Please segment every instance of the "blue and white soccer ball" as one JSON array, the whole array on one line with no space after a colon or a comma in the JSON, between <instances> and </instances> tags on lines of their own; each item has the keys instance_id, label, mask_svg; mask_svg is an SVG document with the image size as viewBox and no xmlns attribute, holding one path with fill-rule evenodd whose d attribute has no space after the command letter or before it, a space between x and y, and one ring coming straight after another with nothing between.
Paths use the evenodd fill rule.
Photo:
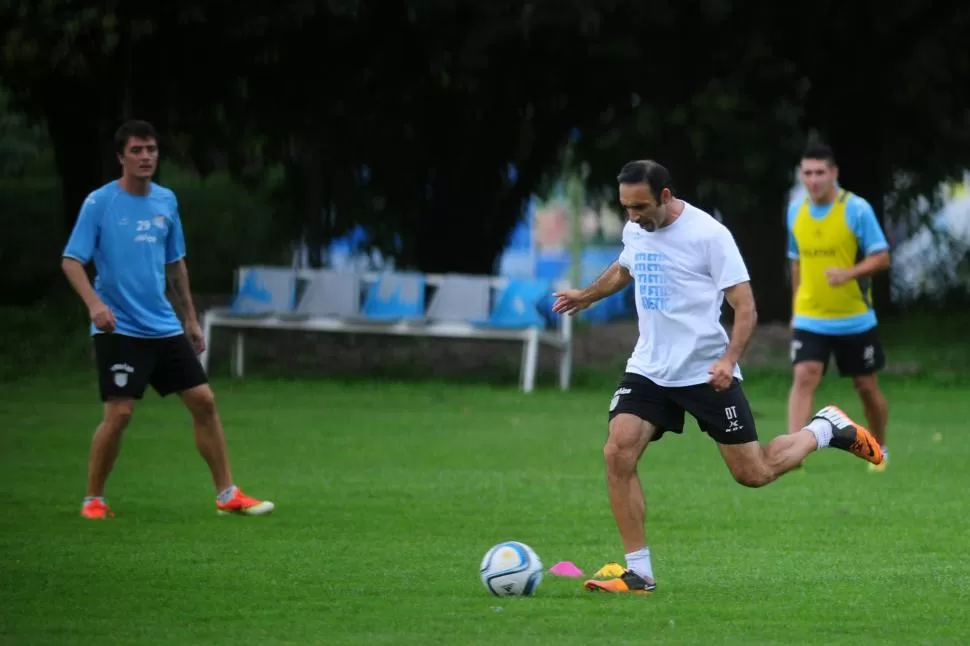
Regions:
<instances>
[{"instance_id":1,"label":"blue and white soccer ball","mask_svg":"<svg viewBox=\"0 0 970 646\"><path fill-rule=\"evenodd\" d=\"M481 580L488 591L497 596L531 596L542 581L543 566L539 557L533 549L524 543L513 541L506 541L493 546L485 555L482 561L480 571Z\"/></svg>"}]
</instances>

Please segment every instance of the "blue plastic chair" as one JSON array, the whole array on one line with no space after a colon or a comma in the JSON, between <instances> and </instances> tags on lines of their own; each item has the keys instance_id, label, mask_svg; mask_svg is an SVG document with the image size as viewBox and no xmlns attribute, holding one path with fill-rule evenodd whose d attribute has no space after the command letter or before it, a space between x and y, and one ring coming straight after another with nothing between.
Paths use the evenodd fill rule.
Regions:
<instances>
[{"instance_id":1,"label":"blue plastic chair","mask_svg":"<svg viewBox=\"0 0 970 646\"><path fill-rule=\"evenodd\" d=\"M387 322L423 318L425 309L425 282L423 274L411 273L388 273L381 276L369 286L362 309L363 318L370 321Z\"/></svg>"},{"instance_id":2,"label":"blue plastic chair","mask_svg":"<svg viewBox=\"0 0 970 646\"><path fill-rule=\"evenodd\" d=\"M474 323L479 326L503 328L524 328L536 326L545 327L545 321L539 311L539 305L543 298L549 293L550 285L548 281L511 278L494 306L488 319Z\"/></svg>"},{"instance_id":3,"label":"blue plastic chair","mask_svg":"<svg viewBox=\"0 0 970 646\"><path fill-rule=\"evenodd\" d=\"M296 287L296 278L292 269L265 267L252 267L244 270L241 282L229 310L231 314L239 316L266 316L291 310L295 307Z\"/></svg>"}]
</instances>

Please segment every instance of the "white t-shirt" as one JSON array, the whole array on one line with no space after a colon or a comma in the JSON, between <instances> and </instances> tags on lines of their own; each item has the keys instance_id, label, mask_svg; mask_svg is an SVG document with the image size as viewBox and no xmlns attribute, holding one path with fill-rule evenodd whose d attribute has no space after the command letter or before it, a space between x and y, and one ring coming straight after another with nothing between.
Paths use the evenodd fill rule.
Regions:
<instances>
[{"instance_id":1,"label":"white t-shirt","mask_svg":"<svg viewBox=\"0 0 970 646\"><path fill-rule=\"evenodd\" d=\"M729 339L720 319L725 289L749 280L748 271L735 241L729 230L707 213L685 202L684 211L672 224L650 233L633 223L627 223L623 231L623 248L618 261L635 279L635 295L639 324L639 338L625 371L644 376L662 386L674 387L694 385L707 382L710 376L708 370L726 351ZM740 379L741 371L736 365L734 375Z\"/></svg>"}]
</instances>

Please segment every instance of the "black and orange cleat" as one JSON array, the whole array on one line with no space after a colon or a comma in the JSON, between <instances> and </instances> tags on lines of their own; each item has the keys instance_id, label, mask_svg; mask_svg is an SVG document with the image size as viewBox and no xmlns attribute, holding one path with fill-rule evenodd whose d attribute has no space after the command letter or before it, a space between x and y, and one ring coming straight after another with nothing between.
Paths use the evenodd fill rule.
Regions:
<instances>
[{"instance_id":1,"label":"black and orange cleat","mask_svg":"<svg viewBox=\"0 0 970 646\"><path fill-rule=\"evenodd\" d=\"M598 580L594 579L588 580L584 583L584 587L590 591L599 591L615 593L630 593L643 595L652 593L656 588L656 583L641 576L630 570L626 570L619 576L604 580Z\"/></svg>"},{"instance_id":2,"label":"black and orange cleat","mask_svg":"<svg viewBox=\"0 0 970 646\"><path fill-rule=\"evenodd\" d=\"M831 423L833 430L833 435L829 446L847 451L875 465L883 463L883 454L879 444L866 428L855 422L841 409L830 404L818 411L813 419L821 419Z\"/></svg>"}]
</instances>

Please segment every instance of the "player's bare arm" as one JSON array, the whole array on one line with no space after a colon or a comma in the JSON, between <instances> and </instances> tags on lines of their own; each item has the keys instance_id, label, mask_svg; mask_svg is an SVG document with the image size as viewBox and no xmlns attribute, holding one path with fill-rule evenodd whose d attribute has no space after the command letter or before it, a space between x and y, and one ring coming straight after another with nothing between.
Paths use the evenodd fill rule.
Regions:
<instances>
[{"instance_id":1,"label":"player's bare arm","mask_svg":"<svg viewBox=\"0 0 970 646\"><path fill-rule=\"evenodd\" d=\"M189 277L187 267L183 258L173 263L166 264L166 277L174 293L181 306L181 312L184 322L186 333L198 353L204 349L204 336L198 321L197 314L192 297Z\"/></svg>"},{"instance_id":2,"label":"player's bare arm","mask_svg":"<svg viewBox=\"0 0 970 646\"><path fill-rule=\"evenodd\" d=\"M596 302L618 292L631 283L633 278L629 271L615 260L594 282L584 289L572 289L554 293L557 299L553 306L553 312L572 315L589 307Z\"/></svg>"},{"instance_id":3,"label":"player's bare arm","mask_svg":"<svg viewBox=\"0 0 970 646\"><path fill-rule=\"evenodd\" d=\"M757 311L754 296L749 282L743 282L724 290L725 298L734 310L734 320L730 341L725 356L735 364L739 361L747 347L757 323Z\"/></svg>"},{"instance_id":4,"label":"player's bare arm","mask_svg":"<svg viewBox=\"0 0 970 646\"><path fill-rule=\"evenodd\" d=\"M735 313L730 342L724 356L715 363L709 370L710 377L708 381L716 390L724 390L730 387L733 381L734 369L744 352L750 340L757 322L757 314L754 298L749 282L743 282L728 288L724 290L725 296Z\"/></svg>"},{"instance_id":5,"label":"player's bare arm","mask_svg":"<svg viewBox=\"0 0 970 646\"><path fill-rule=\"evenodd\" d=\"M796 260L791 260L791 280L792 302L792 324L794 321L794 314L796 310L795 304L796 302L798 289L801 281L800 276L800 261Z\"/></svg>"},{"instance_id":6,"label":"player's bare arm","mask_svg":"<svg viewBox=\"0 0 970 646\"><path fill-rule=\"evenodd\" d=\"M73 289L81 298L88 309L90 317L96 328L104 332L113 332L115 325L115 319L113 314L110 310L101 300L93 288L84 266L81 262L73 258L64 257L62 261L62 269Z\"/></svg>"},{"instance_id":7,"label":"player's bare arm","mask_svg":"<svg viewBox=\"0 0 970 646\"><path fill-rule=\"evenodd\" d=\"M173 263L166 265L166 273L168 281L174 292L181 304L181 314L186 322L192 321L197 323L197 315L192 298L188 270L183 258Z\"/></svg>"},{"instance_id":8,"label":"player's bare arm","mask_svg":"<svg viewBox=\"0 0 970 646\"><path fill-rule=\"evenodd\" d=\"M725 289L725 297L735 311L735 319L729 344L723 356L710 367L708 383L719 391L727 389L732 385L734 376L734 369L747 346L757 321L757 315L753 295L748 282L744 282Z\"/></svg>"},{"instance_id":9,"label":"player's bare arm","mask_svg":"<svg viewBox=\"0 0 970 646\"><path fill-rule=\"evenodd\" d=\"M888 270L890 266L890 255L888 250L871 254L852 267L846 269L836 268L831 268L826 271L826 276L830 285L837 286L853 280L869 277L877 273Z\"/></svg>"}]
</instances>

